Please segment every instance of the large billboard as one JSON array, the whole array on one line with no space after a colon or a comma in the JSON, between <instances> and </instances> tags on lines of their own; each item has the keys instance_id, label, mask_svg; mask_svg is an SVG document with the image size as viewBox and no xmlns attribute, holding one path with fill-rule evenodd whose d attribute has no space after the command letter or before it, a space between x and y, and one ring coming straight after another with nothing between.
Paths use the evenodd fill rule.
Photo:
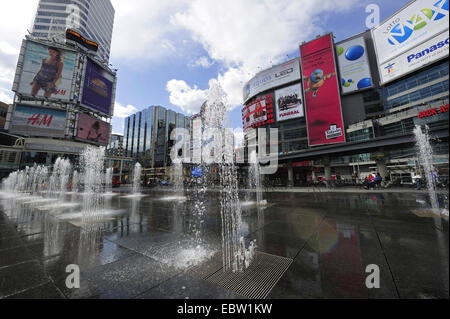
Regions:
<instances>
[{"instance_id":1,"label":"large billboard","mask_svg":"<svg viewBox=\"0 0 450 319\"><path fill-rule=\"evenodd\" d=\"M276 107L277 121L283 121L303 117L304 113L302 99L302 89L300 84L297 84L275 91Z\"/></svg>"},{"instance_id":2,"label":"large billboard","mask_svg":"<svg viewBox=\"0 0 450 319\"><path fill-rule=\"evenodd\" d=\"M82 91L81 104L95 111L101 112L106 115L111 115L111 110L113 99L113 90L114 76L88 58L86 61L86 66L84 79L84 83Z\"/></svg>"},{"instance_id":3,"label":"large billboard","mask_svg":"<svg viewBox=\"0 0 450 319\"><path fill-rule=\"evenodd\" d=\"M30 106L19 104L17 104L12 118L9 131L13 134L28 136L57 137L56 138L65 136L66 117L66 111L54 109Z\"/></svg>"},{"instance_id":4,"label":"large billboard","mask_svg":"<svg viewBox=\"0 0 450 319\"><path fill-rule=\"evenodd\" d=\"M244 86L243 96L244 104L250 98L254 97L254 96L271 88L283 85L300 79L299 59L294 59L282 64L261 72L259 73L253 78Z\"/></svg>"},{"instance_id":5,"label":"large billboard","mask_svg":"<svg viewBox=\"0 0 450 319\"><path fill-rule=\"evenodd\" d=\"M393 68L397 67L397 72L398 76L403 75L425 65L428 61L422 63L416 62L413 67L406 69L400 69L396 58L402 56L407 57L415 52L419 55L423 53L415 50L425 42L432 39L448 30L449 20L449 0L417 0L412 2L380 25L372 30L372 34L376 50L378 63L381 74L386 66L388 72L392 72ZM440 42L430 43L429 47L424 49L424 53L429 56L433 56L435 60L445 57L445 55L437 53L433 46ZM387 79L392 81L393 77ZM385 79L381 81L385 84Z\"/></svg>"},{"instance_id":6,"label":"large billboard","mask_svg":"<svg viewBox=\"0 0 450 319\"><path fill-rule=\"evenodd\" d=\"M386 83L403 76L408 73L412 72L427 65L443 58L448 57L449 53L449 32L446 31L411 50L404 53L399 56L380 65L380 75L382 83Z\"/></svg>"},{"instance_id":7,"label":"large billboard","mask_svg":"<svg viewBox=\"0 0 450 319\"><path fill-rule=\"evenodd\" d=\"M259 126L274 122L273 116L273 112L272 95L270 94L266 96L258 98L253 102L249 103L243 107L242 112L243 127L244 131L250 127L255 128Z\"/></svg>"},{"instance_id":8,"label":"large billboard","mask_svg":"<svg viewBox=\"0 0 450 319\"><path fill-rule=\"evenodd\" d=\"M303 78L303 83L309 143L312 146L345 142L345 138L341 107L339 87L335 63L333 39L332 34L327 35L300 46L300 50Z\"/></svg>"},{"instance_id":9,"label":"large billboard","mask_svg":"<svg viewBox=\"0 0 450 319\"><path fill-rule=\"evenodd\" d=\"M340 43L336 47L337 57L341 80L341 89L343 94L350 93L360 90L372 87L372 78L370 70L365 40L362 36L354 39Z\"/></svg>"},{"instance_id":10,"label":"large billboard","mask_svg":"<svg viewBox=\"0 0 450 319\"><path fill-rule=\"evenodd\" d=\"M45 97L51 99L55 99L67 101L71 99L71 89L74 76L76 60L77 54L75 52L41 44L33 41L26 41L23 65L23 67L17 69L18 74L15 77L19 79L17 89L17 93L28 96Z\"/></svg>"},{"instance_id":11,"label":"large billboard","mask_svg":"<svg viewBox=\"0 0 450 319\"><path fill-rule=\"evenodd\" d=\"M109 143L110 125L109 123L99 120L91 116L85 114L81 112L78 116L78 122L76 138L79 139L102 145L106 145Z\"/></svg>"}]
</instances>

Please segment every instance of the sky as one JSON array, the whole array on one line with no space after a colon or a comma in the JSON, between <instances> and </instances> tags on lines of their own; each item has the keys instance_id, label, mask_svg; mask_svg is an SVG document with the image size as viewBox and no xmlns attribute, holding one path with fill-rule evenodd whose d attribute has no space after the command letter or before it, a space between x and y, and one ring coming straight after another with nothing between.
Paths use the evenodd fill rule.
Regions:
<instances>
[{"instance_id":1,"label":"sky","mask_svg":"<svg viewBox=\"0 0 450 319\"><path fill-rule=\"evenodd\" d=\"M116 12L112 42L110 63L118 70L118 78L114 116L112 120L113 133L123 134L124 118L151 105L160 105L186 115L198 114L201 104L205 101L208 89L215 82L219 82L226 93L229 123L236 132L242 131L241 111L242 105L242 89L245 83L261 70L299 56L299 44L313 39L319 34L334 32L336 42L366 30L366 7L370 4L377 4L380 9L381 22L410 1L406 0L381 0L377 1L359 0L229 0L111 0ZM11 88L21 42L31 25L39 0L0 1L0 101L11 103L13 96Z\"/></svg>"}]
</instances>

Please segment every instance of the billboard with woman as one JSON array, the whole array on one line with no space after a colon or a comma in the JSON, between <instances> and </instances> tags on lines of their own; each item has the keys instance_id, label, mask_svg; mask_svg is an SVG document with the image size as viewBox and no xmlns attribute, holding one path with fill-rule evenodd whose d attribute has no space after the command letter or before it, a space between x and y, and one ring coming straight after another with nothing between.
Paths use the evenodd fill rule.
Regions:
<instances>
[{"instance_id":1,"label":"billboard with woman","mask_svg":"<svg viewBox=\"0 0 450 319\"><path fill-rule=\"evenodd\" d=\"M31 41L26 41L24 57L23 67L17 69L19 80L17 89L17 93L24 95L39 97L45 97L51 99L65 100L66 101L70 99L73 76L75 71L76 53L72 51L62 49L55 46L50 46Z\"/></svg>"}]
</instances>

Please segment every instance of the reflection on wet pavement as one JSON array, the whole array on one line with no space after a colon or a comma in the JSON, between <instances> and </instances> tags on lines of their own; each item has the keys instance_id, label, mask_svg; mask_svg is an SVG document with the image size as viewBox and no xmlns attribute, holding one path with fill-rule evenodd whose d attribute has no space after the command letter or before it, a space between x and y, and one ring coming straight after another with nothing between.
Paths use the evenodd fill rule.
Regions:
<instances>
[{"instance_id":1,"label":"reflection on wet pavement","mask_svg":"<svg viewBox=\"0 0 450 319\"><path fill-rule=\"evenodd\" d=\"M75 205L58 206L51 202L30 198L0 198L0 298L243 298L238 294L195 277L189 271L192 266L205 264L221 250L221 224L218 192L210 192L207 203L208 213L201 224L202 240L200 244L193 240L199 224L191 214L193 201L161 200L172 195L164 192L150 192L140 199L130 199L119 196L112 196L106 199L106 213L94 223L83 223L77 216L79 207ZM248 242L256 238L258 251L292 259L291 265L269 294L268 298L449 298L448 277L448 220L438 221L436 216L429 213L426 194L319 193L265 193L269 205L260 211L250 202L242 206L243 216L242 234ZM80 289L67 289L65 282L67 276L66 265L77 264L81 270ZM380 270L380 289L366 288L366 266L376 264ZM66 197L68 204L80 202L74 194ZM212 266L211 273L219 270Z\"/></svg>"}]
</instances>

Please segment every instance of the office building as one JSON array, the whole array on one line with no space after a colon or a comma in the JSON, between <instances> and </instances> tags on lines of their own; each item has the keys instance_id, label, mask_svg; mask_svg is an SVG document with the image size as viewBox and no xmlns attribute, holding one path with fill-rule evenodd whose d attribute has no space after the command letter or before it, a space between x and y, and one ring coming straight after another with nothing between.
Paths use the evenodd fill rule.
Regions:
<instances>
[{"instance_id":1,"label":"office building","mask_svg":"<svg viewBox=\"0 0 450 319\"><path fill-rule=\"evenodd\" d=\"M99 44L98 56L109 62L115 11L110 0L39 0L37 11L32 24L31 34L35 37L43 39L51 39L65 34L67 28L75 30L79 32L85 37Z\"/></svg>"},{"instance_id":2,"label":"office building","mask_svg":"<svg viewBox=\"0 0 450 319\"><path fill-rule=\"evenodd\" d=\"M124 151L126 156L130 156L137 159L145 168L161 168L170 166L172 163L170 157L170 151L175 142L169 139L174 128L184 128L189 131L190 129L190 118L184 115L165 108L161 106L151 106L126 118L124 124Z\"/></svg>"}]
</instances>

